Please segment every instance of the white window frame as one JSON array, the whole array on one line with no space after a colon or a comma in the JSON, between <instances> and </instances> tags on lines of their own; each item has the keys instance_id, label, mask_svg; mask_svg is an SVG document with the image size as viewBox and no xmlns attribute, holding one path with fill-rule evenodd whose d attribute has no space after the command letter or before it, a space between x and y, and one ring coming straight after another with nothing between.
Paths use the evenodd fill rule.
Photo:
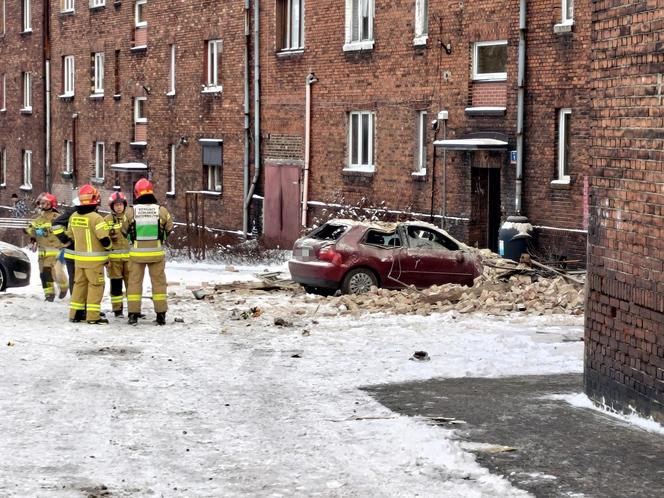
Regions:
<instances>
[{"instance_id":1,"label":"white window frame","mask_svg":"<svg viewBox=\"0 0 664 498\"><path fill-rule=\"evenodd\" d=\"M222 91L222 86L220 82L220 55L222 54L223 46L222 40L218 39L214 39L207 42L207 66L206 85L204 91L213 92L218 92Z\"/></svg>"},{"instance_id":2,"label":"white window frame","mask_svg":"<svg viewBox=\"0 0 664 498\"><path fill-rule=\"evenodd\" d=\"M347 170L356 171L375 172L375 112L369 111L353 111L348 114L348 155ZM362 158L364 154L363 145L363 128L362 124L364 119L368 119L368 130L370 135L367 140L368 147L367 156L367 163L362 163ZM357 141L357 160L355 163L353 157L354 141ZM353 117L357 115L357 130L353 130Z\"/></svg>"},{"instance_id":3,"label":"white window frame","mask_svg":"<svg viewBox=\"0 0 664 498\"><path fill-rule=\"evenodd\" d=\"M0 148L0 173L2 180L0 187L5 187L7 184L7 152L6 148Z\"/></svg>"},{"instance_id":4,"label":"white window frame","mask_svg":"<svg viewBox=\"0 0 664 498\"><path fill-rule=\"evenodd\" d=\"M90 0L89 6L90 8L91 9L103 7L105 6L105 0Z\"/></svg>"},{"instance_id":5,"label":"white window frame","mask_svg":"<svg viewBox=\"0 0 664 498\"><path fill-rule=\"evenodd\" d=\"M473 80L507 80L507 72L489 73L478 73L479 50L481 47L492 46L500 46L504 45L507 46L507 40L499 40L495 41L489 41L475 42L473 46L472 68L473 72Z\"/></svg>"},{"instance_id":6,"label":"white window frame","mask_svg":"<svg viewBox=\"0 0 664 498\"><path fill-rule=\"evenodd\" d=\"M32 15L31 0L22 0L22 16L23 14L22 23L22 28L23 28L22 32L26 33L32 31L32 26L31 17Z\"/></svg>"},{"instance_id":7,"label":"white window frame","mask_svg":"<svg viewBox=\"0 0 664 498\"><path fill-rule=\"evenodd\" d=\"M574 24L574 0L561 0L561 24L567 25Z\"/></svg>"},{"instance_id":8,"label":"white window frame","mask_svg":"<svg viewBox=\"0 0 664 498\"><path fill-rule=\"evenodd\" d=\"M22 189L28 190L32 189L31 177L32 169L32 150L23 149L23 182L21 186Z\"/></svg>"},{"instance_id":9,"label":"white window frame","mask_svg":"<svg viewBox=\"0 0 664 498\"><path fill-rule=\"evenodd\" d=\"M21 76L22 82L22 105L21 112L32 113L32 76L30 72L24 71Z\"/></svg>"},{"instance_id":10,"label":"white window frame","mask_svg":"<svg viewBox=\"0 0 664 498\"><path fill-rule=\"evenodd\" d=\"M169 144L169 188L166 193L171 195L175 195L176 191L176 160L177 144Z\"/></svg>"},{"instance_id":11,"label":"white window frame","mask_svg":"<svg viewBox=\"0 0 664 498\"><path fill-rule=\"evenodd\" d=\"M428 17L429 9L428 0L415 0L415 13L414 34L413 45L426 45L428 38Z\"/></svg>"},{"instance_id":12,"label":"white window frame","mask_svg":"<svg viewBox=\"0 0 664 498\"><path fill-rule=\"evenodd\" d=\"M145 124L149 121L145 115L145 105L147 101L147 97L136 97L134 100L134 123L137 124L141 123Z\"/></svg>"},{"instance_id":13,"label":"white window frame","mask_svg":"<svg viewBox=\"0 0 664 498\"><path fill-rule=\"evenodd\" d=\"M558 151L557 172L557 177L553 183L570 183L569 161L568 152L571 147L571 143L566 143L565 139L568 135L572 112L572 108L561 108L558 112L558 143L557 147ZM567 174L565 174L565 166L566 162L568 166Z\"/></svg>"},{"instance_id":14,"label":"white window frame","mask_svg":"<svg viewBox=\"0 0 664 498\"><path fill-rule=\"evenodd\" d=\"M304 47L304 0L284 0L281 4L284 10L283 15L283 32L279 34L282 38L281 43L281 50L287 51L300 50Z\"/></svg>"},{"instance_id":15,"label":"white window frame","mask_svg":"<svg viewBox=\"0 0 664 498\"><path fill-rule=\"evenodd\" d=\"M0 112L2 112L6 111L6 73L3 73L0 82Z\"/></svg>"},{"instance_id":16,"label":"white window frame","mask_svg":"<svg viewBox=\"0 0 664 498\"><path fill-rule=\"evenodd\" d=\"M63 13L74 12L75 8L75 1L73 0L61 0L61 13Z\"/></svg>"},{"instance_id":17,"label":"white window frame","mask_svg":"<svg viewBox=\"0 0 664 498\"><path fill-rule=\"evenodd\" d=\"M169 62L168 85L169 89L167 93L168 96L172 96L176 94L176 45L172 43L169 47L169 55L170 57Z\"/></svg>"},{"instance_id":18,"label":"white window frame","mask_svg":"<svg viewBox=\"0 0 664 498\"><path fill-rule=\"evenodd\" d=\"M75 59L73 55L67 55L63 57L63 97L69 97L74 96L75 92Z\"/></svg>"},{"instance_id":19,"label":"white window frame","mask_svg":"<svg viewBox=\"0 0 664 498\"><path fill-rule=\"evenodd\" d=\"M345 9L346 13L345 28L345 43L343 49L344 51L363 50L369 50L374 48L374 29L375 7L375 0L346 0ZM367 33L363 32L361 20L365 17L368 17L367 29ZM353 37L353 27L357 20L357 36ZM366 16L361 12L366 9Z\"/></svg>"},{"instance_id":20,"label":"white window frame","mask_svg":"<svg viewBox=\"0 0 664 498\"><path fill-rule=\"evenodd\" d=\"M427 119L428 113L424 110L417 112L417 138L416 147L415 168L414 175L426 175L427 169L427 136L428 124Z\"/></svg>"},{"instance_id":21,"label":"white window frame","mask_svg":"<svg viewBox=\"0 0 664 498\"><path fill-rule=\"evenodd\" d=\"M211 192L221 192L222 190L221 165L206 165L208 174L207 177L206 189Z\"/></svg>"},{"instance_id":22,"label":"white window frame","mask_svg":"<svg viewBox=\"0 0 664 498\"><path fill-rule=\"evenodd\" d=\"M147 4L147 0L136 0L134 8L135 23L135 27L145 27L148 23L144 19L144 9Z\"/></svg>"},{"instance_id":23,"label":"white window frame","mask_svg":"<svg viewBox=\"0 0 664 498\"><path fill-rule=\"evenodd\" d=\"M104 95L104 79L105 61L105 57L104 52L95 52L94 55L94 95Z\"/></svg>"},{"instance_id":24,"label":"white window frame","mask_svg":"<svg viewBox=\"0 0 664 498\"><path fill-rule=\"evenodd\" d=\"M95 157L95 178L98 180L103 180L105 173L105 147L104 142L100 141L96 141L94 145Z\"/></svg>"},{"instance_id":25,"label":"white window frame","mask_svg":"<svg viewBox=\"0 0 664 498\"><path fill-rule=\"evenodd\" d=\"M63 171L66 173L73 173L73 140L64 140L64 149L63 153L64 159L64 167Z\"/></svg>"}]
</instances>

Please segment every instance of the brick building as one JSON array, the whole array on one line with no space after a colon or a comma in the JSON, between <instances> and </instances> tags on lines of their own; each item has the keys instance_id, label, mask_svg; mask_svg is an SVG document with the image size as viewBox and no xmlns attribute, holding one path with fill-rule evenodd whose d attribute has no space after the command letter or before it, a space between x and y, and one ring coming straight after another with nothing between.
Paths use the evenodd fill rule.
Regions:
<instances>
[{"instance_id":1,"label":"brick building","mask_svg":"<svg viewBox=\"0 0 664 498\"><path fill-rule=\"evenodd\" d=\"M47 3L30 0L0 0L0 204L9 205L12 193L27 200L29 204L43 191L47 182L48 166L46 154L45 129L46 120L44 55L47 48L46 41L47 27L44 22L47 13L44 9Z\"/></svg>"},{"instance_id":2,"label":"brick building","mask_svg":"<svg viewBox=\"0 0 664 498\"><path fill-rule=\"evenodd\" d=\"M203 10L197 2L164 3L147 0L61 0L46 3L50 32L47 55L51 78L49 146L52 168L49 186L64 201L70 200L76 187L91 180L107 193L116 186L128 192L139 175L152 176L159 196L182 222L187 208L186 191L198 191L198 207L205 206L205 224L231 229L248 228L243 216L243 201L256 155L260 167L252 216L271 241L288 246L301 230L333 214L348 215L359 207L371 209L375 216L430 219L472 244L496 248L498 228L506 216L520 211L538 227L540 246L549 255L573 257L585 251L584 188L588 165L588 85L590 1L546 2L522 2L529 9L521 13L519 3L503 0L469 2L446 0L395 2L383 0L208 2ZM16 22L18 0L0 0L11 6L6 19ZM517 151L524 178L519 184L512 151ZM248 125L258 109L260 120L255 128ZM248 83L259 76L259 94ZM255 7L260 8L259 25L254 24Z\"/></svg>"},{"instance_id":3,"label":"brick building","mask_svg":"<svg viewBox=\"0 0 664 498\"><path fill-rule=\"evenodd\" d=\"M585 388L590 397L625 412L632 408L664 424L664 84L662 72L664 68L664 10L659 2L623 1L594 1L592 34L593 62L592 72L593 84L593 167L588 258L588 290L586 316Z\"/></svg>"}]
</instances>

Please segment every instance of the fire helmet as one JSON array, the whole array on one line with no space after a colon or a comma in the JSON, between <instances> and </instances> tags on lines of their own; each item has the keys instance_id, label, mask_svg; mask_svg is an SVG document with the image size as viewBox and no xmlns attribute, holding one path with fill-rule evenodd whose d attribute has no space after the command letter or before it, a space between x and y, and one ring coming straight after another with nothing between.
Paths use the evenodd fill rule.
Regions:
<instances>
[{"instance_id":1,"label":"fire helmet","mask_svg":"<svg viewBox=\"0 0 664 498\"><path fill-rule=\"evenodd\" d=\"M79 193L78 197L81 206L87 206L98 205L100 202L100 195L97 189L93 186L89 184L86 184L79 188Z\"/></svg>"},{"instance_id":2,"label":"fire helmet","mask_svg":"<svg viewBox=\"0 0 664 498\"><path fill-rule=\"evenodd\" d=\"M113 208L114 204L119 202L123 202L125 209L127 206L127 200L125 195L121 192L113 192L110 196L108 201L109 203L109 207Z\"/></svg>"},{"instance_id":3,"label":"fire helmet","mask_svg":"<svg viewBox=\"0 0 664 498\"><path fill-rule=\"evenodd\" d=\"M144 195L153 194L153 185L149 180L145 178L140 178L136 183L134 187L134 198L136 199Z\"/></svg>"},{"instance_id":4,"label":"fire helmet","mask_svg":"<svg viewBox=\"0 0 664 498\"><path fill-rule=\"evenodd\" d=\"M57 200L56 196L48 192L43 192L45 193L40 194L37 199L37 203L41 206L42 201L46 201L50 204L48 209L56 209L57 207Z\"/></svg>"}]
</instances>

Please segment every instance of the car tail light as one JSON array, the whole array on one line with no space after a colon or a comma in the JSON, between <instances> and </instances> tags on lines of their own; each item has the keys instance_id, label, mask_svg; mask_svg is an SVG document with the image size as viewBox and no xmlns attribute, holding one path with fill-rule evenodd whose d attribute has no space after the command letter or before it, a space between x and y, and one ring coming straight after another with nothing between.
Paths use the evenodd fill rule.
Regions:
<instances>
[{"instance_id":1,"label":"car tail light","mask_svg":"<svg viewBox=\"0 0 664 498\"><path fill-rule=\"evenodd\" d=\"M328 261L336 265L340 265L342 261L342 255L334 249L334 246L326 246L321 248L318 254L318 259L322 261Z\"/></svg>"}]
</instances>

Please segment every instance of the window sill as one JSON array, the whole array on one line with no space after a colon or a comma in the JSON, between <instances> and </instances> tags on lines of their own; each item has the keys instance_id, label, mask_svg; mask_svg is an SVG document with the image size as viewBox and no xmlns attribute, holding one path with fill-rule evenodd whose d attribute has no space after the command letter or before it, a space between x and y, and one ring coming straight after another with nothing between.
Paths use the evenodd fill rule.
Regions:
<instances>
[{"instance_id":1,"label":"window sill","mask_svg":"<svg viewBox=\"0 0 664 498\"><path fill-rule=\"evenodd\" d=\"M32 29L28 29L28 30L21 31L19 34L22 36L29 35L31 35L33 31Z\"/></svg>"},{"instance_id":2,"label":"window sill","mask_svg":"<svg viewBox=\"0 0 664 498\"><path fill-rule=\"evenodd\" d=\"M174 91L170 91L165 94L168 97L174 97L176 94L176 92Z\"/></svg>"},{"instance_id":3,"label":"window sill","mask_svg":"<svg viewBox=\"0 0 664 498\"><path fill-rule=\"evenodd\" d=\"M411 175L412 181L418 182L422 182L426 181L427 177L427 173L425 169L416 172L412 172Z\"/></svg>"},{"instance_id":4,"label":"window sill","mask_svg":"<svg viewBox=\"0 0 664 498\"><path fill-rule=\"evenodd\" d=\"M420 35L422 36L418 36L413 39L413 46L416 47L422 47L427 45L428 39L428 35Z\"/></svg>"},{"instance_id":5,"label":"window sill","mask_svg":"<svg viewBox=\"0 0 664 498\"><path fill-rule=\"evenodd\" d=\"M344 168L342 171L343 175L351 176L372 177L375 172L375 168L369 169L348 168Z\"/></svg>"},{"instance_id":6,"label":"window sill","mask_svg":"<svg viewBox=\"0 0 664 498\"><path fill-rule=\"evenodd\" d=\"M103 178L94 177L90 179L91 183L98 185L103 185L105 180L104 178Z\"/></svg>"},{"instance_id":7,"label":"window sill","mask_svg":"<svg viewBox=\"0 0 664 498\"><path fill-rule=\"evenodd\" d=\"M566 179L559 180L555 180L551 181L551 188L561 190L566 190L571 189L571 183L570 178L566 178Z\"/></svg>"},{"instance_id":8,"label":"window sill","mask_svg":"<svg viewBox=\"0 0 664 498\"><path fill-rule=\"evenodd\" d=\"M24 184L20 186L19 189L23 191L32 191L33 188L32 185Z\"/></svg>"},{"instance_id":9,"label":"window sill","mask_svg":"<svg viewBox=\"0 0 664 498\"><path fill-rule=\"evenodd\" d=\"M176 192L172 191L170 191L165 193L166 197L173 198L177 197L176 196Z\"/></svg>"},{"instance_id":10,"label":"window sill","mask_svg":"<svg viewBox=\"0 0 664 498\"><path fill-rule=\"evenodd\" d=\"M223 87L221 86L206 86L208 87L204 87L201 91L201 94L221 94L222 92Z\"/></svg>"},{"instance_id":11,"label":"window sill","mask_svg":"<svg viewBox=\"0 0 664 498\"><path fill-rule=\"evenodd\" d=\"M71 10L64 10L59 13L61 17L71 16L75 14L75 10L73 9L69 9Z\"/></svg>"},{"instance_id":12,"label":"window sill","mask_svg":"<svg viewBox=\"0 0 664 498\"><path fill-rule=\"evenodd\" d=\"M120 7L122 3L121 0L115 0L114 2L114 6L115 8L119 8Z\"/></svg>"},{"instance_id":13,"label":"window sill","mask_svg":"<svg viewBox=\"0 0 664 498\"><path fill-rule=\"evenodd\" d=\"M94 93L96 94L91 94L89 97L90 100L103 100L104 98L104 93Z\"/></svg>"},{"instance_id":14,"label":"window sill","mask_svg":"<svg viewBox=\"0 0 664 498\"><path fill-rule=\"evenodd\" d=\"M59 95L59 99L65 101L73 101L74 97L74 94L61 94L63 95Z\"/></svg>"},{"instance_id":15,"label":"window sill","mask_svg":"<svg viewBox=\"0 0 664 498\"><path fill-rule=\"evenodd\" d=\"M506 74L504 75L493 76L489 76L473 75L473 83L480 83L478 84L485 83L506 82L507 78Z\"/></svg>"},{"instance_id":16,"label":"window sill","mask_svg":"<svg viewBox=\"0 0 664 498\"><path fill-rule=\"evenodd\" d=\"M71 180L73 177L73 171L62 171L61 170L60 175L63 179L66 179Z\"/></svg>"},{"instance_id":17,"label":"window sill","mask_svg":"<svg viewBox=\"0 0 664 498\"><path fill-rule=\"evenodd\" d=\"M6 108L2 108L1 110L0 108L0 113L6 113L7 109Z\"/></svg>"},{"instance_id":18,"label":"window sill","mask_svg":"<svg viewBox=\"0 0 664 498\"><path fill-rule=\"evenodd\" d=\"M343 51L346 52L373 50L374 46L374 40L368 40L366 41L359 41L347 43L343 45Z\"/></svg>"},{"instance_id":19,"label":"window sill","mask_svg":"<svg viewBox=\"0 0 664 498\"><path fill-rule=\"evenodd\" d=\"M146 52L148 47L147 45L138 45L130 47L130 51L133 53L139 53Z\"/></svg>"},{"instance_id":20,"label":"window sill","mask_svg":"<svg viewBox=\"0 0 664 498\"><path fill-rule=\"evenodd\" d=\"M304 54L304 48L302 47L303 48L285 49L278 50L276 56L280 58L285 58L299 56Z\"/></svg>"},{"instance_id":21,"label":"window sill","mask_svg":"<svg viewBox=\"0 0 664 498\"><path fill-rule=\"evenodd\" d=\"M484 107L471 107L465 108L465 113L469 116L504 116L506 112L506 107L492 107L486 106Z\"/></svg>"},{"instance_id":22,"label":"window sill","mask_svg":"<svg viewBox=\"0 0 664 498\"><path fill-rule=\"evenodd\" d=\"M129 143L130 147L139 149L142 148L146 148L147 146L147 141L133 141Z\"/></svg>"},{"instance_id":23,"label":"window sill","mask_svg":"<svg viewBox=\"0 0 664 498\"><path fill-rule=\"evenodd\" d=\"M114 94L113 97L114 101L115 99L116 101L121 99L121 94Z\"/></svg>"},{"instance_id":24,"label":"window sill","mask_svg":"<svg viewBox=\"0 0 664 498\"><path fill-rule=\"evenodd\" d=\"M219 198L222 196L222 192L221 191L207 190L201 190L200 193L206 196L215 198Z\"/></svg>"},{"instance_id":25,"label":"window sill","mask_svg":"<svg viewBox=\"0 0 664 498\"><path fill-rule=\"evenodd\" d=\"M90 6L89 9L92 12L98 12L104 10L106 6L105 4L101 4L103 5L94 6Z\"/></svg>"},{"instance_id":26,"label":"window sill","mask_svg":"<svg viewBox=\"0 0 664 498\"><path fill-rule=\"evenodd\" d=\"M33 111L32 112L32 108L21 108L20 110L20 114L25 115L31 115Z\"/></svg>"},{"instance_id":27,"label":"window sill","mask_svg":"<svg viewBox=\"0 0 664 498\"><path fill-rule=\"evenodd\" d=\"M567 21L554 25L553 33L561 35L571 33L573 30L574 22L572 19L571 21Z\"/></svg>"}]
</instances>

